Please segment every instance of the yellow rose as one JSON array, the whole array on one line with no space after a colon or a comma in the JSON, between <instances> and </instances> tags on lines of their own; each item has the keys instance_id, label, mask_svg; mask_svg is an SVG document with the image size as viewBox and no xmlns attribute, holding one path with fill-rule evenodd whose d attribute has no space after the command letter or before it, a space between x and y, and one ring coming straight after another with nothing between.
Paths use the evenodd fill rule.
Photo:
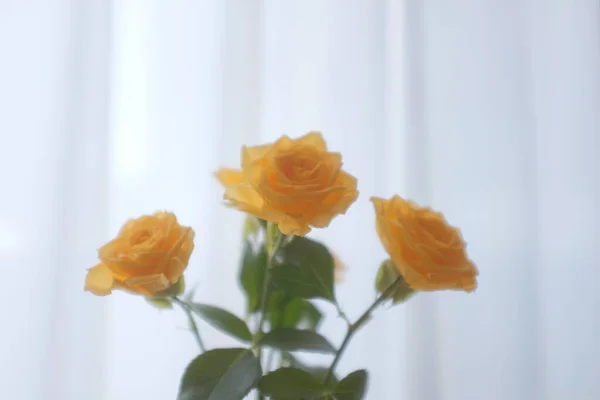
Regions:
<instances>
[{"instance_id":1,"label":"yellow rose","mask_svg":"<svg viewBox=\"0 0 600 400\"><path fill-rule=\"evenodd\" d=\"M425 291L449 289L472 291L476 289L478 272L475 266L468 258L465 249L467 244L463 241L460 231L447 223L443 215L428 208L421 208L412 202L404 200L397 195L388 200L375 197L371 198L375 208L377 232L385 248L389 254L396 268L412 289Z\"/></svg>"},{"instance_id":2,"label":"yellow rose","mask_svg":"<svg viewBox=\"0 0 600 400\"><path fill-rule=\"evenodd\" d=\"M262 219L276 223L282 233L302 236L308 233L312 227L322 228L327 226L336 215L343 214L356 199L358 195L356 178L341 169L342 163L340 153L328 152L325 141L319 132L311 132L295 140L284 136L272 144L242 148L241 170L221 169L215 175L225 187L224 199L232 206Z\"/></svg>"},{"instance_id":3,"label":"yellow rose","mask_svg":"<svg viewBox=\"0 0 600 400\"><path fill-rule=\"evenodd\" d=\"M85 289L97 295L109 295L113 288L122 289L144 295L150 296L163 291L178 282L187 266L189 259L194 247L194 232L191 228L182 226L178 222L176 216L169 212L158 212L152 215L130 220L122 227L117 237L99 249L98 254L101 262L89 270L85 282Z\"/></svg>"}]
</instances>

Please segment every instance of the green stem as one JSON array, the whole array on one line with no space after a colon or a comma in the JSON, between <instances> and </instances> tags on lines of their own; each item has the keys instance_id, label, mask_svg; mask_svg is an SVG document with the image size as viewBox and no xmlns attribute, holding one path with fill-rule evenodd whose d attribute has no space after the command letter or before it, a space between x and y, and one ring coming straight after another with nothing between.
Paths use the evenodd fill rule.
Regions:
<instances>
[{"instance_id":1,"label":"green stem","mask_svg":"<svg viewBox=\"0 0 600 400\"><path fill-rule=\"evenodd\" d=\"M329 384L333 376L335 369L348 345L353 337L368 321L372 312L393 293L398 283L402 281L402 277L398 277L388 288L387 287L375 301L357 320L354 324L349 324L347 332L341 345L336 354L324 380L325 385Z\"/></svg>"},{"instance_id":2,"label":"green stem","mask_svg":"<svg viewBox=\"0 0 600 400\"><path fill-rule=\"evenodd\" d=\"M266 315L266 309L268 297L268 289L270 281L270 269L272 268L274 259L282 244L285 235L279 234L276 239L272 246L269 246L268 239L265 243L267 246L267 254L268 254L265 274L265 278L263 284L261 296L260 311L259 321L256 334L254 335L257 337L262 333L262 329L265 321ZM268 235L271 228L271 222L268 222L267 235Z\"/></svg>"},{"instance_id":3,"label":"green stem","mask_svg":"<svg viewBox=\"0 0 600 400\"><path fill-rule=\"evenodd\" d=\"M338 302L336 300L335 306L339 316L340 317L346 322L349 326L353 324L351 322L349 319L342 309Z\"/></svg>"},{"instance_id":4,"label":"green stem","mask_svg":"<svg viewBox=\"0 0 600 400\"><path fill-rule=\"evenodd\" d=\"M197 343L201 351L201 352L205 352L205 347L201 338L198 327L196 323L189 305L174 295L172 298L173 302L179 305L188 317L188 320Z\"/></svg>"},{"instance_id":5,"label":"green stem","mask_svg":"<svg viewBox=\"0 0 600 400\"><path fill-rule=\"evenodd\" d=\"M270 270L273 266L273 262L277 253L282 246L283 241L286 236L280 233L278 233L274 243L271 242L272 238L272 230L276 228L273 222L268 222L266 232L267 237L265 241L265 244L268 256L267 257L265 276L263 283L261 295L260 310L258 326L253 338L253 344L256 346L259 339L263 331L263 326L265 321L269 290L268 291L270 280ZM257 346L257 357L260 363L261 362L262 350L260 346ZM259 400L264 398L260 392L257 392L257 396Z\"/></svg>"},{"instance_id":6,"label":"green stem","mask_svg":"<svg viewBox=\"0 0 600 400\"><path fill-rule=\"evenodd\" d=\"M263 285L261 293L261 297L260 308L259 319L253 341L256 342L260 337L265 320L266 307L267 303L268 295L268 290L269 282L270 278L268 268L269 270L271 262L269 262L270 257L269 256L267 263ZM260 347L258 347L258 353L260 356Z\"/></svg>"}]
</instances>

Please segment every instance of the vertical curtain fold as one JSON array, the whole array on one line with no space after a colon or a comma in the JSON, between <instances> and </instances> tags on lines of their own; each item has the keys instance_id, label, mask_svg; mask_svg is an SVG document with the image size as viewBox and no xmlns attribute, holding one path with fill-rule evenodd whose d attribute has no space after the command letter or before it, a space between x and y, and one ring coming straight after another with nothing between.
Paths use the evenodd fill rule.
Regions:
<instances>
[{"instance_id":1,"label":"vertical curtain fold","mask_svg":"<svg viewBox=\"0 0 600 400\"><path fill-rule=\"evenodd\" d=\"M75 2L66 0L49 2L3 2L0 6L0 49L3 61L0 67L0 133L3 145L0 151L0 180L3 188L0 203L0 268L6 281L2 292L3 328L0 337L2 360L0 364L3 397L14 399L102 399L104 386L104 305L83 294L82 284L86 267L92 267L95 257L94 248L106 235L108 146L107 142L109 89L109 2Z\"/></svg>"}]
</instances>

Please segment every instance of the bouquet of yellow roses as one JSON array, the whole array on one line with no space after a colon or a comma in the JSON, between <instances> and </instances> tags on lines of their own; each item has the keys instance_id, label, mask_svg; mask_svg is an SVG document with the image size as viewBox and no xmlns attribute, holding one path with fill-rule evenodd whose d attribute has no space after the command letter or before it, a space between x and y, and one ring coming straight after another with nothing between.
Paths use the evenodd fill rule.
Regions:
<instances>
[{"instance_id":1,"label":"bouquet of yellow roses","mask_svg":"<svg viewBox=\"0 0 600 400\"><path fill-rule=\"evenodd\" d=\"M241 400L254 390L258 399L296 400L315 399L357 400L365 397L368 376L366 370L358 370L342 378L336 375L336 368L353 337L370 319L374 311L385 302L398 303L405 301L418 291L453 289L471 291L476 288L477 269L465 253L465 243L458 229L451 227L440 213L419 206L398 196L389 199L371 198L375 211L376 231L391 259L383 261L373 275L378 296L357 319L350 319L343 312L335 293L336 260L326 246L305 236L314 228L326 228L335 216L345 213L358 196L357 180L342 169L341 154L329 151L321 133L311 132L295 140L284 136L272 144L242 148L240 169L221 169L215 175L225 188L224 198L228 205L248 214L245 224L239 280L247 301L247 316L245 320L215 305L199 304L185 293L184 274L194 247L194 230L181 224L173 213L163 211L126 222L116 237L98 250L100 262L88 271L84 288L96 295L109 295L114 288L143 296L154 305L179 306L186 314L200 351L183 372L177 400ZM338 346L317 332L323 315L313 302L316 298L332 303L347 324L347 333ZM240 347L205 349L195 318L200 318L216 329L240 341ZM296 358L295 352L317 352L331 355L331 363L322 367L307 366Z\"/></svg>"}]
</instances>

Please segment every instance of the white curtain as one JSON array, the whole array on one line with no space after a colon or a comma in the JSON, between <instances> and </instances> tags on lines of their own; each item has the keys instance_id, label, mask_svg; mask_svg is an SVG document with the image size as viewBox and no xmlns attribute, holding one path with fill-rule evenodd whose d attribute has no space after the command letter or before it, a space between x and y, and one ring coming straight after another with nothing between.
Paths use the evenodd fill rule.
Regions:
<instances>
[{"instance_id":1,"label":"white curtain","mask_svg":"<svg viewBox=\"0 0 600 400\"><path fill-rule=\"evenodd\" d=\"M479 288L474 294L447 292L418 295L407 304L378 312L368 327L358 335L341 362L340 374L367 367L372 375L367 399L448 400L593 400L600 394L600 210L600 3L596 0L262 0L0 0L0 183L0 261L1 277L0 384L3 400L114 400L175 398L180 374L197 351L182 314L150 308L142 299L122 293L98 299L82 291L85 269L94 264L97 247L111 238L125 219L166 207L197 231L196 248L186 277L200 301L214 303L241 313L244 298L233 284L236 278L242 215L221 205L222 191L210 173L219 166L238 164L241 145L267 142L284 133L294 137L313 129L322 130L331 148L342 153L346 169L358 177L361 197L347 214L311 236L327 243L350 268L337 293L350 317L356 317L372 301L375 270L385 255L375 233L370 195L388 196L398 193L443 211L451 223L460 227L480 271ZM323 327L324 334L337 342L345 327L328 304L320 305L332 317ZM210 347L234 344L203 324L201 333Z\"/></svg>"}]
</instances>

